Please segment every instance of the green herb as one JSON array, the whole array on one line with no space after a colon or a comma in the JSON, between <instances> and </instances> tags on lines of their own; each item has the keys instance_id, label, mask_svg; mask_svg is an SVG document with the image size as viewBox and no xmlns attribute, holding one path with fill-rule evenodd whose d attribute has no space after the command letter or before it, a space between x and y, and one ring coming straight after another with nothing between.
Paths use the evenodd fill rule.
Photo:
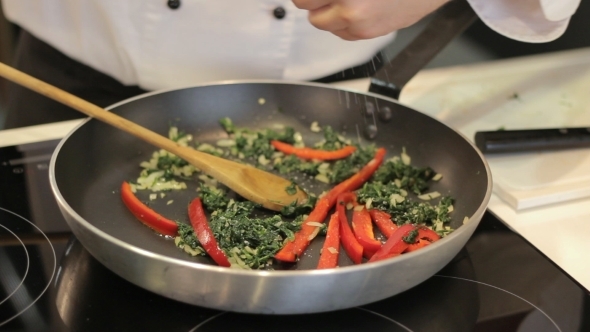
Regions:
<instances>
[{"instance_id":1,"label":"green herb","mask_svg":"<svg viewBox=\"0 0 590 332\"><path fill-rule=\"evenodd\" d=\"M294 238L294 233L298 231L303 220L303 215L291 222L285 221L278 215L266 218L258 218L250 216L255 206L252 202L245 201L241 202L231 201L225 210L217 210L211 215L210 226L219 245L229 258L243 267L252 269L271 268L272 258L281 248L285 240Z\"/></svg>"},{"instance_id":2,"label":"green herb","mask_svg":"<svg viewBox=\"0 0 590 332\"><path fill-rule=\"evenodd\" d=\"M299 204L295 201L288 205L283 207L281 211L281 215L288 217L293 216L297 216L309 213L314 207L317 201L317 196L308 193L308 201L303 204Z\"/></svg>"},{"instance_id":3,"label":"green herb","mask_svg":"<svg viewBox=\"0 0 590 332\"><path fill-rule=\"evenodd\" d=\"M348 145L332 128L331 126L324 126L322 129L324 137L323 141L318 143L315 147L319 149L330 151L341 149L344 146Z\"/></svg>"},{"instance_id":4,"label":"green herb","mask_svg":"<svg viewBox=\"0 0 590 332\"><path fill-rule=\"evenodd\" d=\"M201 199L204 206L209 210L215 210L224 209L228 206L230 199L227 197L226 192L220 189L202 184L199 189Z\"/></svg>"},{"instance_id":5,"label":"green herb","mask_svg":"<svg viewBox=\"0 0 590 332\"><path fill-rule=\"evenodd\" d=\"M328 176L330 183L338 183L343 181L350 177L356 173L374 157L376 150L374 146L364 147L357 146L357 150L347 158L336 161L332 166Z\"/></svg>"},{"instance_id":6,"label":"green herb","mask_svg":"<svg viewBox=\"0 0 590 332\"><path fill-rule=\"evenodd\" d=\"M177 222L178 228L178 237L181 239L176 244L179 248L183 248L184 246L188 246L192 249L197 252L202 256L206 256L205 250L201 246L199 242L194 233L192 226L184 223Z\"/></svg>"},{"instance_id":7,"label":"green herb","mask_svg":"<svg viewBox=\"0 0 590 332\"><path fill-rule=\"evenodd\" d=\"M419 233L417 229L413 229L415 230L410 231L407 236L402 237L402 240L407 243L410 244L414 244Z\"/></svg>"},{"instance_id":8,"label":"green herb","mask_svg":"<svg viewBox=\"0 0 590 332\"><path fill-rule=\"evenodd\" d=\"M384 183L395 182L401 188L406 189L416 194L421 194L424 190L428 189L428 181L437 173L429 167L425 167L421 168L410 165L407 165L399 158L391 160L387 160L375 173L373 177L374 181L378 181Z\"/></svg>"},{"instance_id":9,"label":"green herb","mask_svg":"<svg viewBox=\"0 0 590 332\"><path fill-rule=\"evenodd\" d=\"M289 155L282 158L281 162L273 164L273 168L281 174L287 174L297 172L301 172L305 174L312 175L316 175L319 173L318 170L320 163L316 162L308 161L303 160L294 155Z\"/></svg>"},{"instance_id":10,"label":"green herb","mask_svg":"<svg viewBox=\"0 0 590 332\"><path fill-rule=\"evenodd\" d=\"M292 182L291 183L291 184L285 188L286 193L289 195L295 195L297 192L297 187L296 183Z\"/></svg>"},{"instance_id":11,"label":"green herb","mask_svg":"<svg viewBox=\"0 0 590 332\"><path fill-rule=\"evenodd\" d=\"M224 117L219 120L219 122L223 129L229 134L233 134L235 131L235 127L232 120L228 117Z\"/></svg>"}]
</instances>

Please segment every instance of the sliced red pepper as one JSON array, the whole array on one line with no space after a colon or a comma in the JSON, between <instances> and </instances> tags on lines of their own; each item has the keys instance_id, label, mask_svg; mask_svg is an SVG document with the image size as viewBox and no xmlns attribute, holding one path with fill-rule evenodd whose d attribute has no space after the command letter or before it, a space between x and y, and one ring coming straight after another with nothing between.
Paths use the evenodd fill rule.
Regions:
<instances>
[{"instance_id":1,"label":"sliced red pepper","mask_svg":"<svg viewBox=\"0 0 590 332\"><path fill-rule=\"evenodd\" d=\"M121 197L123 202L134 216L147 226L164 235L173 236L177 236L178 227L177 223L162 216L140 201L134 194L129 183L123 181L121 188Z\"/></svg>"},{"instance_id":2,"label":"sliced red pepper","mask_svg":"<svg viewBox=\"0 0 590 332\"><path fill-rule=\"evenodd\" d=\"M427 245L431 244L431 242L425 239L417 239L417 241L413 244L409 244L404 253L411 252L422 248L427 246Z\"/></svg>"},{"instance_id":3,"label":"sliced red pepper","mask_svg":"<svg viewBox=\"0 0 590 332\"><path fill-rule=\"evenodd\" d=\"M337 199L338 195L345 192L350 191L357 189L363 185L373 174L379 167L383 161L383 160L387 151L383 148L379 148L376 152L375 157L370 161L358 172L349 178L340 183L331 189L324 197L328 199L333 207Z\"/></svg>"},{"instance_id":4,"label":"sliced red pepper","mask_svg":"<svg viewBox=\"0 0 590 332\"><path fill-rule=\"evenodd\" d=\"M315 207L302 224L300 230L295 234L295 238L293 241L287 242L281 250L274 255L276 259L286 262L295 262L309 244L313 238L313 234L317 231L317 226L308 224L308 222L316 222L323 223L330 209L329 201L324 198L318 200Z\"/></svg>"},{"instance_id":5,"label":"sliced red pepper","mask_svg":"<svg viewBox=\"0 0 590 332\"><path fill-rule=\"evenodd\" d=\"M223 251L219 246L212 231L209 226L205 212L202 206L201 199L196 197L189 205L188 213L191 224L194 229L195 234L200 243L209 256L220 266L228 267L231 265L227 257Z\"/></svg>"},{"instance_id":6,"label":"sliced red pepper","mask_svg":"<svg viewBox=\"0 0 590 332\"><path fill-rule=\"evenodd\" d=\"M320 269L334 268L337 267L340 247L340 229L339 212L334 212L331 217L328 226L327 234L322 249L317 268Z\"/></svg>"},{"instance_id":7,"label":"sliced red pepper","mask_svg":"<svg viewBox=\"0 0 590 332\"><path fill-rule=\"evenodd\" d=\"M405 224L397 229L392 235L385 243L371 258L368 262L373 262L400 255L402 253L406 250L409 245L402 238L408 236L409 233L416 229L415 225L409 224Z\"/></svg>"},{"instance_id":8,"label":"sliced red pepper","mask_svg":"<svg viewBox=\"0 0 590 332\"><path fill-rule=\"evenodd\" d=\"M356 238L363 247L363 255L367 258L371 258L375 252L376 252L381 248L382 244L379 240L375 239L371 217L369 213L363 205L355 205L353 210L352 221L352 228Z\"/></svg>"},{"instance_id":9,"label":"sliced red pepper","mask_svg":"<svg viewBox=\"0 0 590 332\"><path fill-rule=\"evenodd\" d=\"M353 146L346 146L340 149L331 151L315 149L307 147L299 148L284 142L279 141L275 140L271 140L271 144L276 149L286 154L293 154L300 158L305 159L330 160L334 160L341 159L347 157L353 153L357 149Z\"/></svg>"},{"instance_id":10,"label":"sliced red pepper","mask_svg":"<svg viewBox=\"0 0 590 332\"><path fill-rule=\"evenodd\" d=\"M356 189L364 184L374 173L383 161L386 151L382 148L377 150L374 158L358 172L346 180L342 182L333 188L322 198L318 202L310 215L303 224L301 230L295 234L295 240L291 242L287 242L284 246L275 256L276 259L287 262L295 262L296 260L308 246L310 241L310 235L315 231L316 227L312 226L306 225L306 221L324 222L328 212L334 205L339 194Z\"/></svg>"},{"instance_id":11,"label":"sliced red pepper","mask_svg":"<svg viewBox=\"0 0 590 332\"><path fill-rule=\"evenodd\" d=\"M371 209L369 212L372 219L375 224L384 236L388 238L399 228L392 220L390 214L384 211L375 209Z\"/></svg>"},{"instance_id":12,"label":"sliced red pepper","mask_svg":"<svg viewBox=\"0 0 590 332\"><path fill-rule=\"evenodd\" d=\"M364 250L362 245L358 241L351 229L346 214L346 204L356 202L356 195L352 192L346 192L339 195L338 197L336 209L339 214L340 224L340 228L342 245L348 255L355 264L360 264L362 261L363 252Z\"/></svg>"},{"instance_id":13,"label":"sliced red pepper","mask_svg":"<svg viewBox=\"0 0 590 332\"><path fill-rule=\"evenodd\" d=\"M440 239L440 236L434 231L426 227L422 226L418 228L418 234L416 242L413 244L409 244L409 245L405 252L409 252L417 250L426 246Z\"/></svg>"}]
</instances>

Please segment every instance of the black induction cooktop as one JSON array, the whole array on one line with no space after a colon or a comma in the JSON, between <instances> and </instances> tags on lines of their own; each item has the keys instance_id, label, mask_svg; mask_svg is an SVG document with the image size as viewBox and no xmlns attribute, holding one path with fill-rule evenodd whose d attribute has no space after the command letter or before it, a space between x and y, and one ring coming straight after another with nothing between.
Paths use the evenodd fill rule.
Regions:
<instances>
[{"instance_id":1,"label":"black induction cooktop","mask_svg":"<svg viewBox=\"0 0 590 332\"><path fill-rule=\"evenodd\" d=\"M590 331L590 294L522 238L508 229L490 213L486 213L475 233L463 250L444 268L425 282L399 295L361 307L325 313L281 316L253 315L225 312L186 304L165 298L138 287L117 276L94 259L70 232L55 203L48 182L48 161L58 141L36 143L0 148L0 331L323 331Z\"/></svg>"}]
</instances>

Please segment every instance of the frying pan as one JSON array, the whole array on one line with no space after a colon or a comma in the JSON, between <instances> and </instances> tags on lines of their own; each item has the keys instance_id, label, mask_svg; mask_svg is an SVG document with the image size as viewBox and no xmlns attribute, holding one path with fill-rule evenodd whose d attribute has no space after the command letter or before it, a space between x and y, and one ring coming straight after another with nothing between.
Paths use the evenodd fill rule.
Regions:
<instances>
[{"instance_id":1,"label":"frying pan","mask_svg":"<svg viewBox=\"0 0 590 332\"><path fill-rule=\"evenodd\" d=\"M94 257L112 271L136 285L169 298L195 305L236 312L274 314L296 314L322 312L352 307L380 300L402 292L428 279L448 263L465 244L477 226L490 199L492 184L490 170L481 153L462 135L434 119L401 104L384 93L394 97L411 75L398 82L382 78L392 74L381 72L374 77L371 90L382 93L361 93L339 89L325 84L261 80L219 83L145 94L111 106L109 110L164 135L172 124L193 135L197 141L212 143L227 136L217 123L221 117L230 117L238 127L261 129L279 124L293 127L302 134L308 144L321 138L309 130L312 121L327 125L362 144L373 144L387 148L388 156L399 155L405 147L415 166L430 166L444 177L430 188L455 197L452 226L456 230L448 236L420 250L384 261L354 265L342 253L338 269L314 270L323 239L317 237L298 264L271 271L254 271L223 268L215 265L207 257L191 257L174 246L172 239L159 236L136 220L121 202L118 189L122 181L136 179L139 170L138 164L150 156L155 147L93 119L86 120L59 143L50 163L50 184L62 213L75 235ZM442 9L424 33L446 31L446 36L432 39L422 60L432 56L447 42L473 20L474 14L465 2L455 1ZM187 221L186 205L196 194L193 187L186 191L169 193L166 199L150 203L153 208L169 218ZM410 58L401 53L392 63ZM307 187L319 194L325 187ZM420 37L413 44L421 44ZM462 224L466 216L470 222Z\"/></svg>"}]
</instances>

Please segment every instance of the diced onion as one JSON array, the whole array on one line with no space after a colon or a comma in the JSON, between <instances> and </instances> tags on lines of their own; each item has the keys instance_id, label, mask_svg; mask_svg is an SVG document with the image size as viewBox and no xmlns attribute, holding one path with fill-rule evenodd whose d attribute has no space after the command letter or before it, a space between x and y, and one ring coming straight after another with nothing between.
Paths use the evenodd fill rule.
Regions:
<instances>
[{"instance_id":1,"label":"diced onion","mask_svg":"<svg viewBox=\"0 0 590 332\"><path fill-rule=\"evenodd\" d=\"M328 183L330 182L328 177L324 174L320 174L322 173L318 174L314 177L317 181L319 181L324 183Z\"/></svg>"},{"instance_id":2,"label":"diced onion","mask_svg":"<svg viewBox=\"0 0 590 332\"><path fill-rule=\"evenodd\" d=\"M330 253L335 254L339 253L338 252L338 250L336 248L332 247L328 247L327 249Z\"/></svg>"},{"instance_id":3,"label":"diced onion","mask_svg":"<svg viewBox=\"0 0 590 332\"><path fill-rule=\"evenodd\" d=\"M402 149L401 158L402 162L406 165L410 165L411 161L410 155L406 154L405 148Z\"/></svg>"},{"instance_id":4,"label":"diced onion","mask_svg":"<svg viewBox=\"0 0 590 332\"><path fill-rule=\"evenodd\" d=\"M307 239L309 241L313 240L316 237L320 230L320 227L316 227L312 233L311 233Z\"/></svg>"},{"instance_id":5,"label":"diced onion","mask_svg":"<svg viewBox=\"0 0 590 332\"><path fill-rule=\"evenodd\" d=\"M372 205L372 200L374 199L371 198L367 199L367 200L365 204L366 209L369 209L367 210L371 209Z\"/></svg>"},{"instance_id":6,"label":"diced onion","mask_svg":"<svg viewBox=\"0 0 590 332\"><path fill-rule=\"evenodd\" d=\"M424 194L417 196L419 199L426 200L430 200L438 197L442 195L439 192L435 191L433 192Z\"/></svg>"},{"instance_id":7,"label":"diced onion","mask_svg":"<svg viewBox=\"0 0 590 332\"><path fill-rule=\"evenodd\" d=\"M262 165L268 165L270 163L270 159L269 161L264 155L259 155L258 159L258 163Z\"/></svg>"},{"instance_id":8,"label":"diced onion","mask_svg":"<svg viewBox=\"0 0 590 332\"><path fill-rule=\"evenodd\" d=\"M310 130L313 132L319 132L321 131L321 127L319 125L317 121L315 121L311 123Z\"/></svg>"},{"instance_id":9,"label":"diced onion","mask_svg":"<svg viewBox=\"0 0 590 332\"><path fill-rule=\"evenodd\" d=\"M235 146L236 144L235 140L231 139L221 139L216 142L216 145L222 147L228 147Z\"/></svg>"}]
</instances>

